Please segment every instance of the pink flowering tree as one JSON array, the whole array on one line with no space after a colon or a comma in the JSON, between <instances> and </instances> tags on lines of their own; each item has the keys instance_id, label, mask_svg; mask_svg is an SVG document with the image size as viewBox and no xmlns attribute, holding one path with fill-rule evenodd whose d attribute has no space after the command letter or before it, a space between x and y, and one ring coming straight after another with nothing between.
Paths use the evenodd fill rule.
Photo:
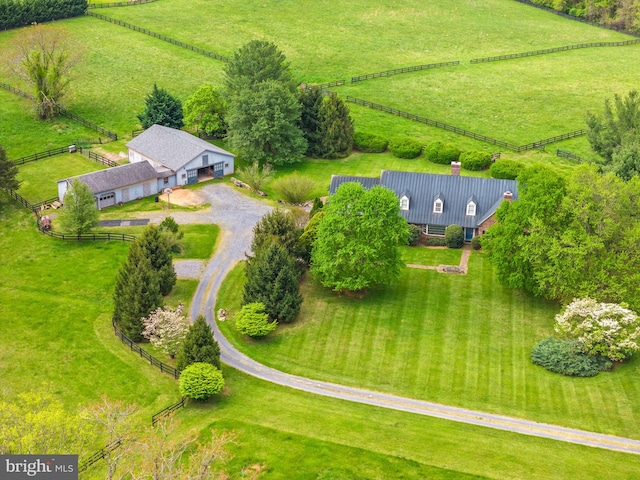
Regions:
<instances>
[{"instance_id":1,"label":"pink flowering tree","mask_svg":"<svg viewBox=\"0 0 640 480\"><path fill-rule=\"evenodd\" d=\"M640 321L636 313L618 304L601 303L589 298L576 299L555 317L555 331L565 338L577 340L579 346L584 353L606 357L613 361L622 361L628 358L639 349L638 342L640 338Z\"/></svg>"},{"instance_id":2,"label":"pink flowering tree","mask_svg":"<svg viewBox=\"0 0 640 480\"><path fill-rule=\"evenodd\" d=\"M181 303L175 310L168 308L159 308L154 311L147 317L142 319L144 329L142 333L143 337L147 338L153 345L159 348L172 358L178 353L180 345L186 336L191 322L182 314L184 307Z\"/></svg>"}]
</instances>

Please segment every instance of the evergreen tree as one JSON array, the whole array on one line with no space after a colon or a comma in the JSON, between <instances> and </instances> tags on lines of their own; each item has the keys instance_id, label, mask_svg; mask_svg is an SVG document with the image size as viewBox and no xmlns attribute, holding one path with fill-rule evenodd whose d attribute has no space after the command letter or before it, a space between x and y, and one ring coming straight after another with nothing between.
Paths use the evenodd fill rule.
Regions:
<instances>
[{"instance_id":1,"label":"evergreen tree","mask_svg":"<svg viewBox=\"0 0 640 480\"><path fill-rule=\"evenodd\" d=\"M4 148L0 143L0 187L9 190L16 190L20 187L20 182L17 178L18 168L15 164L8 159Z\"/></svg>"},{"instance_id":2,"label":"evergreen tree","mask_svg":"<svg viewBox=\"0 0 640 480\"><path fill-rule=\"evenodd\" d=\"M304 137L308 144L306 152L306 156L317 157L321 156L321 145L322 141L321 128L321 113L323 102L323 97L321 89L317 87L302 88L299 95L299 101L302 107L300 126Z\"/></svg>"},{"instance_id":3,"label":"evergreen tree","mask_svg":"<svg viewBox=\"0 0 640 480\"><path fill-rule=\"evenodd\" d=\"M309 219L313 218L315 214L316 214L320 211L321 211L324 206L324 204L320 198L319 197L315 197L311 211L309 213Z\"/></svg>"},{"instance_id":4,"label":"evergreen tree","mask_svg":"<svg viewBox=\"0 0 640 480\"><path fill-rule=\"evenodd\" d=\"M180 100L174 97L167 91L154 84L152 92L145 98L145 109L138 117L144 130L155 124L157 124L173 128L179 129L184 125L183 120L183 115L182 104Z\"/></svg>"},{"instance_id":5,"label":"evergreen tree","mask_svg":"<svg viewBox=\"0 0 640 480\"><path fill-rule=\"evenodd\" d=\"M220 369L220 346L214 338L211 328L206 321L204 316L200 315L190 327L186 337L182 343L181 349L177 357L177 368L182 371L188 366L196 362L209 363Z\"/></svg>"},{"instance_id":6,"label":"evergreen tree","mask_svg":"<svg viewBox=\"0 0 640 480\"><path fill-rule=\"evenodd\" d=\"M99 214L93 194L86 183L81 181L76 178L72 182L65 195L63 200L64 206L59 217L62 228L65 232L71 233L75 235L79 235L89 231L98 224Z\"/></svg>"},{"instance_id":7,"label":"evergreen tree","mask_svg":"<svg viewBox=\"0 0 640 480\"><path fill-rule=\"evenodd\" d=\"M152 268L150 260L145 255L137 240L130 247L127 258L121 267L117 275L114 296L114 310L113 319L116 324L130 339L137 342L142 340L143 318L147 316L155 309L162 306L163 301L156 272Z\"/></svg>"},{"instance_id":8,"label":"evergreen tree","mask_svg":"<svg viewBox=\"0 0 640 480\"><path fill-rule=\"evenodd\" d=\"M349 113L349 109L345 102L336 95L331 95L325 98L320 111L320 153L323 158L342 158L348 155L353 145L354 125Z\"/></svg>"},{"instance_id":9,"label":"evergreen tree","mask_svg":"<svg viewBox=\"0 0 640 480\"><path fill-rule=\"evenodd\" d=\"M275 321L288 323L294 320L299 310L302 299L299 293L298 275L296 275L294 261L283 247L277 244L271 243L257 252L256 256L248 260L245 271L246 281L243 294L243 305L259 302L265 304L265 311L269 316L270 321Z\"/></svg>"},{"instance_id":10,"label":"evergreen tree","mask_svg":"<svg viewBox=\"0 0 640 480\"><path fill-rule=\"evenodd\" d=\"M176 275L172 263L172 245L167 236L158 226L153 225L149 225L138 238L137 242L142 250L143 254L149 259L151 266L158 276L158 282L162 295L167 295L172 289L176 282Z\"/></svg>"},{"instance_id":11,"label":"evergreen tree","mask_svg":"<svg viewBox=\"0 0 640 480\"><path fill-rule=\"evenodd\" d=\"M258 252L269 245L274 243L279 245L285 249L292 258L297 258L298 249L297 244L301 232L296 226L294 217L291 213L281 209L277 208L265 215L256 225L253 230L254 235L251 247L254 253Z\"/></svg>"}]
</instances>

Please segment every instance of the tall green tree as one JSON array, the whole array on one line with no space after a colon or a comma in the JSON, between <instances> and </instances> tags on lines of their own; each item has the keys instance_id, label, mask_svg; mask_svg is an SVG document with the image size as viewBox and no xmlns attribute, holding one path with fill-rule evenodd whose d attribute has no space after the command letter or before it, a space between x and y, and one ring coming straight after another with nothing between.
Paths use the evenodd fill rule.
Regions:
<instances>
[{"instance_id":1,"label":"tall green tree","mask_svg":"<svg viewBox=\"0 0 640 480\"><path fill-rule=\"evenodd\" d=\"M114 296L114 309L113 320L130 339L137 342L142 340L143 318L149 315L154 310L162 306L163 300L158 281L158 275L154 270L149 259L144 253L137 240L131 245L126 259L123 263L117 275Z\"/></svg>"},{"instance_id":2,"label":"tall green tree","mask_svg":"<svg viewBox=\"0 0 640 480\"><path fill-rule=\"evenodd\" d=\"M0 188L11 190L16 190L20 187L20 182L17 178L18 168L15 163L14 163L7 158L6 151L0 143Z\"/></svg>"},{"instance_id":3,"label":"tall green tree","mask_svg":"<svg viewBox=\"0 0 640 480\"><path fill-rule=\"evenodd\" d=\"M209 84L204 84L186 100L183 107L184 117L184 122L187 127L194 128L202 131L211 136L215 135L221 137L225 135L227 130L226 116L227 110L227 106L223 99L220 89Z\"/></svg>"},{"instance_id":4,"label":"tall green tree","mask_svg":"<svg viewBox=\"0 0 640 480\"><path fill-rule=\"evenodd\" d=\"M622 137L621 144L613 151L611 163L606 170L613 172L622 179L626 181L630 180L632 177L640 175L640 129L639 133L631 132Z\"/></svg>"},{"instance_id":5,"label":"tall green tree","mask_svg":"<svg viewBox=\"0 0 640 480\"><path fill-rule=\"evenodd\" d=\"M302 300L299 291L299 279L295 269L294 261L285 248L275 243L271 243L258 250L255 256L248 260L245 270L246 282L244 287L242 304L262 303L270 320L287 323L292 322L298 314Z\"/></svg>"},{"instance_id":6,"label":"tall green tree","mask_svg":"<svg viewBox=\"0 0 640 480\"><path fill-rule=\"evenodd\" d=\"M184 125L182 104L180 100L170 94L167 90L160 88L154 83L152 91L145 99L145 109L137 116L143 128L146 129L155 124L161 125L177 129L179 129Z\"/></svg>"},{"instance_id":7,"label":"tall green tree","mask_svg":"<svg viewBox=\"0 0 640 480\"><path fill-rule=\"evenodd\" d=\"M324 216L317 228L317 237L313 245L311 260L311 271L321 282L325 286L337 290L358 291L379 285L389 285L398 279L404 264L401 258L398 246L405 245L408 237L408 228L406 220L399 214L399 200L392 191L380 186L375 187L367 192L359 183L349 182L341 185L335 194L331 196L323 209Z\"/></svg>"},{"instance_id":8,"label":"tall green tree","mask_svg":"<svg viewBox=\"0 0 640 480\"><path fill-rule=\"evenodd\" d=\"M13 39L10 47L13 51L8 64L13 74L31 86L36 102L36 113L40 119L49 119L57 115L63 99L68 93L71 79L70 71L82 59L82 47L73 41L67 31L57 26L43 25L38 25L22 29Z\"/></svg>"},{"instance_id":9,"label":"tall green tree","mask_svg":"<svg viewBox=\"0 0 640 480\"><path fill-rule=\"evenodd\" d=\"M241 149L247 161L270 162L277 165L292 163L301 161L307 146L306 142L299 127L301 107L294 94L282 83L272 80L267 80L252 87L242 89L232 98L228 115L229 131L228 139L233 147Z\"/></svg>"},{"instance_id":10,"label":"tall green tree","mask_svg":"<svg viewBox=\"0 0 640 480\"><path fill-rule=\"evenodd\" d=\"M99 223L99 213L97 209L96 202L92 192L87 184L77 179L73 179L63 199L64 207L61 211L59 218L63 231L77 235L85 233L89 231Z\"/></svg>"},{"instance_id":11,"label":"tall green tree","mask_svg":"<svg viewBox=\"0 0 640 480\"><path fill-rule=\"evenodd\" d=\"M167 234L162 229L155 225L148 225L136 241L140 247L144 255L149 259L152 269L156 272L161 294L166 295L170 293L177 280L174 268L172 262L172 244Z\"/></svg>"},{"instance_id":12,"label":"tall green tree","mask_svg":"<svg viewBox=\"0 0 640 480\"><path fill-rule=\"evenodd\" d=\"M211 328L208 324L204 316L199 315L190 327L188 332L182 343L180 351L177 357L177 368L181 370L194 363L198 362L209 363L220 369L220 348L218 343L214 337Z\"/></svg>"},{"instance_id":13,"label":"tall green tree","mask_svg":"<svg viewBox=\"0 0 640 480\"><path fill-rule=\"evenodd\" d=\"M322 141L321 128L321 113L323 102L323 95L321 89L317 87L309 87L307 88L301 88L298 99L302 107L300 122L300 127L307 142L306 156L321 157L321 145Z\"/></svg>"},{"instance_id":14,"label":"tall green tree","mask_svg":"<svg viewBox=\"0 0 640 480\"><path fill-rule=\"evenodd\" d=\"M352 148L353 142L354 128L353 121L350 116L349 108L343 100L336 95L330 95L323 100L320 112L320 123L319 127L320 141L320 153L323 158L342 158L347 156Z\"/></svg>"},{"instance_id":15,"label":"tall green tree","mask_svg":"<svg viewBox=\"0 0 640 480\"><path fill-rule=\"evenodd\" d=\"M252 90L260 83L271 81L279 83L290 93L295 93L296 83L290 71L290 63L286 61L286 56L276 45L271 42L259 40L252 40L238 49L225 65L225 84L228 94L233 96L246 89Z\"/></svg>"},{"instance_id":16,"label":"tall green tree","mask_svg":"<svg viewBox=\"0 0 640 480\"><path fill-rule=\"evenodd\" d=\"M298 253L298 248L297 244L301 232L296 225L294 217L291 213L282 209L277 208L262 217L260 221L254 226L253 233L253 238L251 248L253 252L258 252L272 244L276 244L284 248L292 258L296 258Z\"/></svg>"}]
</instances>

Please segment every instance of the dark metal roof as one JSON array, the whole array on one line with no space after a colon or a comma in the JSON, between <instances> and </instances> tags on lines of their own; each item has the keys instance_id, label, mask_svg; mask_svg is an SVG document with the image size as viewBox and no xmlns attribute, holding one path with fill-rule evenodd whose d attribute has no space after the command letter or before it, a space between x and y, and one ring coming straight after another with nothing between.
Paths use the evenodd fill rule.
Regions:
<instances>
[{"instance_id":1,"label":"dark metal roof","mask_svg":"<svg viewBox=\"0 0 640 480\"><path fill-rule=\"evenodd\" d=\"M353 182L359 182L364 188L368 190L374 186L379 185L381 179L377 178L367 177L352 176L332 175L329 191L332 196L335 192L342 183Z\"/></svg>"},{"instance_id":2,"label":"dark metal roof","mask_svg":"<svg viewBox=\"0 0 640 480\"><path fill-rule=\"evenodd\" d=\"M190 161L208 151L213 152L233 158L235 155L223 149L192 135L187 132L155 124L126 144L127 147L175 171L179 170Z\"/></svg>"},{"instance_id":3,"label":"dark metal roof","mask_svg":"<svg viewBox=\"0 0 640 480\"><path fill-rule=\"evenodd\" d=\"M105 192L157 179L158 176L154 168L146 161L142 161L98 171L66 179L69 184L75 178L87 184L94 194Z\"/></svg>"},{"instance_id":4,"label":"dark metal roof","mask_svg":"<svg viewBox=\"0 0 640 480\"><path fill-rule=\"evenodd\" d=\"M418 224L447 225L456 224L466 227L476 227L492 214L500 204L506 191L512 191L514 201L517 197L517 181L486 178L391 171L382 170L380 184L392 190L399 198L404 191L408 190L412 192L409 210L399 212L406 218L409 223ZM471 198L476 204L476 216L466 216L467 204ZM436 198L440 198L443 202L443 211L439 214L433 214L433 203Z\"/></svg>"}]
</instances>

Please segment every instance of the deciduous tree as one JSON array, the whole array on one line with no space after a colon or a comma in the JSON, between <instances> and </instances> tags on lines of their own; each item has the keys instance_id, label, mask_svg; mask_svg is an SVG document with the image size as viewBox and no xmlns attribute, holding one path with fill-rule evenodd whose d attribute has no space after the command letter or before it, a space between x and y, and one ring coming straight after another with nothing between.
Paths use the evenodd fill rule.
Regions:
<instances>
[{"instance_id":1,"label":"deciduous tree","mask_svg":"<svg viewBox=\"0 0 640 480\"><path fill-rule=\"evenodd\" d=\"M20 182L17 178L18 170L17 166L7 158L6 151L2 145L0 145L0 188L11 190L16 190L20 187Z\"/></svg>"},{"instance_id":2,"label":"deciduous tree","mask_svg":"<svg viewBox=\"0 0 640 480\"><path fill-rule=\"evenodd\" d=\"M137 116L142 126L145 130L155 124L157 124L172 128L179 129L184 125L182 104L180 100L170 94L167 90L160 88L154 83L152 91L145 99L145 109Z\"/></svg>"},{"instance_id":3,"label":"deciduous tree","mask_svg":"<svg viewBox=\"0 0 640 480\"><path fill-rule=\"evenodd\" d=\"M221 371L209 363L202 363L198 362L190 365L181 372L179 384L180 393L185 397L196 400L206 400L222 391L224 387L224 379Z\"/></svg>"},{"instance_id":4,"label":"deciduous tree","mask_svg":"<svg viewBox=\"0 0 640 480\"><path fill-rule=\"evenodd\" d=\"M220 348L212 333L211 329L203 315L199 315L190 327L188 332L183 342L177 358L177 368L183 370L188 366L195 362L209 363L220 369Z\"/></svg>"},{"instance_id":5,"label":"deciduous tree","mask_svg":"<svg viewBox=\"0 0 640 480\"><path fill-rule=\"evenodd\" d=\"M73 179L63 199L64 207L61 211L59 218L63 231L76 235L80 235L89 231L98 224L99 218L99 214L93 194L87 184L77 179Z\"/></svg>"},{"instance_id":6,"label":"deciduous tree","mask_svg":"<svg viewBox=\"0 0 640 480\"><path fill-rule=\"evenodd\" d=\"M378 186L366 191L360 183L350 182L341 185L329 199L323 210L324 216L317 229L317 238L313 247L311 262L311 271L325 286L338 290L358 291L379 285L389 285L397 280L404 265L401 258L398 246L405 245L408 237L408 228L406 220L400 215L398 198L391 190Z\"/></svg>"},{"instance_id":7,"label":"deciduous tree","mask_svg":"<svg viewBox=\"0 0 640 480\"><path fill-rule=\"evenodd\" d=\"M225 135L227 130L226 116L227 108L222 96L220 89L209 84L204 84L193 94L185 101L183 109L184 113L184 122L187 127L195 128L202 131L211 136L215 135L220 137Z\"/></svg>"},{"instance_id":8,"label":"deciduous tree","mask_svg":"<svg viewBox=\"0 0 640 480\"><path fill-rule=\"evenodd\" d=\"M190 322L182 313L184 305L180 304L175 310L170 308L158 308L142 320L144 328L142 335L150 341L155 346L159 348L173 359L178 352L182 343L186 336L190 326Z\"/></svg>"},{"instance_id":9,"label":"deciduous tree","mask_svg":"<svg viewBox=\"0 0 640 480\"><path fill-rule=\"evenodd\" d=\"M10 47L13 51L10 57L9 66L15 75L32 86L34 96L36 100L36 111L39 119L49 119L54 117L58 112L64 98L68 92L71 79L70 72L75 65L81 60L83 51L80 45L73 41L67 31L58 26L38 25L37 26L24 28L13 39Z\"/></svg>"},{"instance_id":10,"label":"deciduous tree","mask_svg":"<svg viewBox=\"0 0 640 480\"><path fill-rule=\"evenodd\" d=\"M270 322L268 314L266 313L264 304L257 302L244 305L235 317L235 321L236 327L239 333L252 337L264 337L277 328L277 321Z\"/></svg>"}]
</instances>

